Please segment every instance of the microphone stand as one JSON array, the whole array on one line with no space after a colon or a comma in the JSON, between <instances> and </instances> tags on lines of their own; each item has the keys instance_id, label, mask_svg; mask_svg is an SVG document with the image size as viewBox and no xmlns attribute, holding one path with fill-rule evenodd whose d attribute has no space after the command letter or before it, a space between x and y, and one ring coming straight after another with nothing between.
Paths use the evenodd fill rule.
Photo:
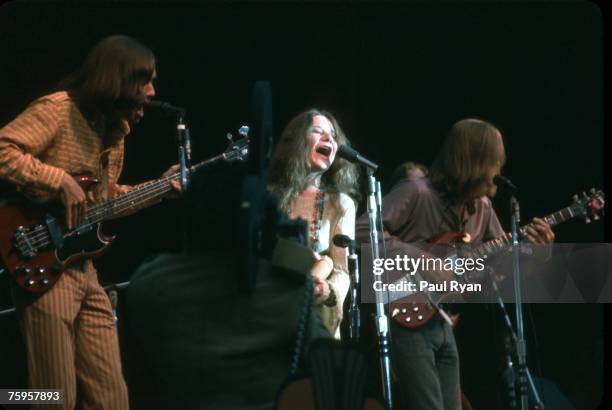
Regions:
<instances>
[{"instance_id":1,"label":"microphone stand","mask_svg":"<svg viewBox=\"0 0 612 410\"><path fill-rule=\"evenodd\" d=\"M512 360L511 356L512 352L511 344L518 347L518 339L511 323L510 318L496 283L495 278L491 277L490 279L497 298L497 303L501 311L506 326L510 335L510 340L504 342L506 369L504 373L508 389L508 393L511 409L516 409L517 404L516 399L517 383L515 365ZM535 403L534 410L544 410L545 406L537 390L529 369L525 365L524 370L529 387L529 391Z\"/></svg>"},{"instance_id":2,"label":"microphone stand","mask_svg":"<svg viewBox=\"0 0 612 410\"><path fill-rule=\"evenodd\" d=\"M376 202L377 208L378 220L381 230L381 240L383 257L386 258L386 245L384 235L384 228L382 216L382 190L380 181L377 181L376 186Z\"/></svg>"},{"instance_id":3,"label":"microphone stand","mask_svg":"<svg viewBox=\"0 0 612 410\"><path fill-rule=\"evenodd\" d=\"M185 124L182 116L179 115L177 125L177 133L178 155L181 176L180 181L183 192L186 192L191 179L190 171L191 167L191 156L190 133Z\"/></svg>"},{"instance_id":4,"label":"microphone stand","mask_svg":"<svg viewBox=\"0 0 612 410\"><path fill-rule=\"evenodd\" d=\"M513 264L514 286L516 314L517 333L516 342L516 349L518 361L518 378L516 386L519 394L521 410L528 410L528 394L526 386L526 345L524 337L524 327L522 307L522 293L519 260L520 260L520 248L518 232L518 225L520 222L520 211L519 204L513 193L510 198L512 237L512 254Z\"/></svg>"},{"instance_id":5,"label":"microphone stand","mask_svg":"<svg viewBox=\"0 0 612 410\"><path fill-rule=\"evenodd\" d=\"M360 336L361 318L358 302L359 298L360 280L358 264L358 257L356 251L355 246L349 245L348 269L351 278L350 297L350 306L348 311L349 325L349 340L356 345L359 343Z\"/></svg>"},{"instance_id":6,"label":"microphone stand","mask_svg":"<svg viewBox=\"0 0 612 410\"><path fill-rule=\"evenodd\" d=\"M182 192L184 195L187 191L191 181L191 156L190 133L183 120L183 115L179 115L177 122L177 134L178 156L180 168L180 183ZM188 214L184 200L182 204L183 210L182 215L183 231L183 248L186 248L188 243L187 224L186 216Z\"/></svg>"},{"instance_id":7,"label":"microphone stand","mask_svg":"<svg viewBox=\"0 0 612 410\"><path fill-rule=\"evenodd\" d=\"M376 327L378 335L382 382L383 393L383 397L387 410L392 410L391 372L390 367L391 360L388 319L385 312L384 303L380 292L375 292L376 298ZM370 238L372 258L372 263L376 260L380 258L377 225L377 185L372 168L368 167L368 211L370 231Z\"/></svg>"}]
</instances>

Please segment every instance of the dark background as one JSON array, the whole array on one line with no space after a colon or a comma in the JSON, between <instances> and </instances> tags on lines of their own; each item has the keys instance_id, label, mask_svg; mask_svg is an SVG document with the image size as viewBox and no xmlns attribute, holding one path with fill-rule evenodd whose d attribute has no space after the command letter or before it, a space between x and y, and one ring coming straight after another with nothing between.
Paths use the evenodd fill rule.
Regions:
<instances>
[{"instance_id":1,"label":"dark background","mask_svg":"<svg viewBox=\"0 0 612 410\"><path fill-rule=\"evenodd\" d=\"M136 37L156 51L158 65L157 98L187 108L195 161L219 154L226 146L224 135L247 121L253 82L259 79L271 80L276 137L291 117L304 108L319 107L334 112L355 147L381 166L379 174L384 183L398 164L409 159L429 165L451 123L465 117L481 117L497 125L504 135L508 160L504 172L519 188L523 221L567 207L572 194L604 185L603 70L603 23L600 8L587 1L477 2L348 2L340 3L252 2L199 4L187 2L13 2L0 6L0 125L4 125L25 108L31 100L53 89L59 80L80 63L90 48L103 36L120 33ZM554 382L577 408L595 408L603 392L603 310L601 305L530 305L525 313L531 371ZM109 231L120 235L110 252L97 263L103 282L126 281L144 258L152 253L179 249L182 235L178 203L168 202L108 226ZM493 342L498 333L494 309L469 305L458 330L464 390L477 408L497 408L496 368L499 357ZM150 114L127 137L123 183L135 183L158 176L177 159L172 121ZM0 317L2 353L15 352L2 358L0 387L16 387L24 385L23 350L14 317ZM595 242L604 240L602 223L586 225L576 219L556 228L558 242ZM501 194L494 202L504 226L508 227L506 199ZM0 278L0 309L11 306L5 278ZM203 236L224 228L221 220Z\"/></svg>"}]
</instances>

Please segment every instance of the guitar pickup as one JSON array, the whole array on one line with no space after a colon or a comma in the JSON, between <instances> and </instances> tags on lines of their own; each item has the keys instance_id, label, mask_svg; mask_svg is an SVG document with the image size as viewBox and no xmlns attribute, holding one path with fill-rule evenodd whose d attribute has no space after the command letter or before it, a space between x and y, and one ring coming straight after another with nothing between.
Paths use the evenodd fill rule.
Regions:
<instances>
[{"instance_id":1,"label":"guitar pickup","mask_svg":"<svg viewBox=\"0 0 612 410\"><path fill-rule=\"evenodd\" d=\"M36 256L36 249L33 245L28 236L28 231L24 226L19 226L16 231L12 238L13 244L18 251L21 257L27 260L31 259Z\"/></svg>"},{"instance_id":2,"label":"guitar pickup","mask_svg":"<svg viewBox=\"0 0 612 410\"><path fill-rule=\"evenodd\" d=\"M51 240L54 245L57 249L61 249L64 244L64 239L63 234L61 228L57 219L49 215L48 215L45 221Z\"/></svg>"}]
</instances>

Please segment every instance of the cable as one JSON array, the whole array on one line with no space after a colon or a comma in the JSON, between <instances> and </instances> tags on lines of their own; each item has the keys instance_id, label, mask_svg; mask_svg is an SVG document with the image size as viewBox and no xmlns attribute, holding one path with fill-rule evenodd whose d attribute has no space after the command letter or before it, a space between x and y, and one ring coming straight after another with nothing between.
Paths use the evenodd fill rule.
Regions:
<instances>
[{"instance_id":1,"label":"cable","mask_svg":"<svg viewBox=\"0 0 612 410\"><path fill-rule=\"evenodd\" d=\"M305 279L305 293L301 311L300 319L298 323L297 335L290 370L290 375L295 375L299 367L300 361L303 356L305 341L308 329L308 324L312 307L314 288L314 282L311 274L308 272Z\"/></svg>"}]
</instances>

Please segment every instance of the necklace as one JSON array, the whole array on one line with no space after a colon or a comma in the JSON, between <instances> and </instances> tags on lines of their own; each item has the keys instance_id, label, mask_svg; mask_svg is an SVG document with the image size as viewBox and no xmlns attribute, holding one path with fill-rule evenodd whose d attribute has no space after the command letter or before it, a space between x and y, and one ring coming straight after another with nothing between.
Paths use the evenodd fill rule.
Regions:
<instances>
[{"instance_id":1,"label":"necklace","mask_svg":"<svg viewBox=\"0 0 612 410\"><path fill-rule=\"evenodd\" d=\"M313 215L311 219L310 227L310 231L311 247L314 250L318 249L320 232L321 228L324 209L324 204L325 198L323 191L318 190L316 195L315 200L313 211Z\"/></svg>"},{"instance_id":2,"label":"necklace","mask_svg":"<svg viewBox=\"0 0 612 410\"><path fill-rule=\"evenodd\" d=\"M317 190L314 199L312 214L308 222L307 240L312 250L316 250L318 247L324 209L325 196L322 190ZM287 208L287 214L291 216L292 214L292 208L303 208L294 201L299 201L302 205L305 205L304 201L309 199L297 197L293 200L291 205ZM300 218L299 213L294 217Z\"/></svg>"}]
</instances>

